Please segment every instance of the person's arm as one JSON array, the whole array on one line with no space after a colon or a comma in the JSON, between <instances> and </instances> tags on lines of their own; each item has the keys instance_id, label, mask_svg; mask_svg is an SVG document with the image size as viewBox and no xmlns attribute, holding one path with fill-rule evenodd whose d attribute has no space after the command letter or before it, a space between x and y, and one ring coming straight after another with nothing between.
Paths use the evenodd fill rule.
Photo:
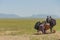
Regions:
<instances>
[{"instance_id":1,"label":"person's arm","mask_svg":"<svg viewBox=\"0 0 60 40\"><path fill-rule=\"evenodd\" d=\"M46 20L48 23L48 18Z\"/></svg>"}]
</instances>

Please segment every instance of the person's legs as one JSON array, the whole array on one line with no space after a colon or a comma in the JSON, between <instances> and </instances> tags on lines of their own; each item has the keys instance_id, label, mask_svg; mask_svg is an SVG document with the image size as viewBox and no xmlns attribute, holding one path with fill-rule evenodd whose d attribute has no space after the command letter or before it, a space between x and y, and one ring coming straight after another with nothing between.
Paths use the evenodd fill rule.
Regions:
<instances>
[{"instance_id":1,"label":"person's legs","mask_svg":"<svg viewBox=\"0 0 60 40\"><path fill-rule=\"evenodd\" d=\"M52 34L52 28L51 26L50 31Z\"/></svg>"},{"instance_id":2,"label":"person's legs","mask_svg":"<svg viewBox=\"0 0 60 40\"><path fill-rule=\"evenodd\" d=\"M44 34L46 34L46 30L44 28Z\"/></svg>"}]
</instances>

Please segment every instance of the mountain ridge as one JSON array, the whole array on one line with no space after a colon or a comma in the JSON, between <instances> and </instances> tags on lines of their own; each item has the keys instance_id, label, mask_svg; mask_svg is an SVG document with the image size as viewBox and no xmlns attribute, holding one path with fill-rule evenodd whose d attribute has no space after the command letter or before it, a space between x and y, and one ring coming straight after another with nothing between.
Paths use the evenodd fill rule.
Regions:
<instances>
[{"instance_id":1,"label":"mountain ridge","mask_svg":"<svg viewBox=\"0 0 60 40\"><path fill-rule=\"evenodd\" d=\"M6 14L0 13L0 18L18 18L19 16L15 14Z\"/></svg>"},{"instance_id":2,"label":"mountain ridge","mask_svg":"<svg viewBox=\"0 0 60 40\"><path fill-rule=\"evenodd\" d=\"M28 17L22 17L15 14L8 14L0 13L0 18L46 18L48 16L52 16L54 18L60 18L59 16L55 15L54 15L42 14L33 15Z\"/></svg>"}]
</instances>

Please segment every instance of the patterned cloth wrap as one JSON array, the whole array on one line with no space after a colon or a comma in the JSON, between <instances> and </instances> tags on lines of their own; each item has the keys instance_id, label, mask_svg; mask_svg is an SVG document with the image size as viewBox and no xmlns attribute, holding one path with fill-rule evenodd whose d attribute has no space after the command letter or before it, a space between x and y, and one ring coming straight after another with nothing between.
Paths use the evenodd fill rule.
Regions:
<instances>
[{"instance_id":1,"label":"patterned cloth wrap","mask_svg":"<svg viewBox=\"0 0 60 40\"><path fill-rule=\"evenodd\" d=\"M41 31L45 29L46 30L48 30L50 28L50 24L48 23L44 24L41 24L39 28L40 31L41 29Z\"/></svg>"},{"instance_id":2,"label":"patterned cloth wrap","mask_svg":"<svg viewBox=\"0 0 60 40\"><path fill-rule=\"evenodd\" d=\"M45 26L45 30L48 30L50 28L50 24L48 23L47 23L43 26Z\"/></svg>"}]
</instances>

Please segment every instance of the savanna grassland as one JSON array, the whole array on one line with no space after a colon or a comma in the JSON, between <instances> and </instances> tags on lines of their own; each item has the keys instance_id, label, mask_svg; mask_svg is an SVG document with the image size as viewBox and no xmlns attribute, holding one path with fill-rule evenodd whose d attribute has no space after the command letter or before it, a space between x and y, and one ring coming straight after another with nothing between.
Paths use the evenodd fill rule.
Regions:
<instances>
[{"instance_id":1,"label":"savanna grassland","mask_svg":"<svg viewBox=\"0 0 60 40\"><path fill-rule=\"evenodd\" d=\"M46 34L38 35L34 35L35 32L36 34L36 29L35 31L34 26L37 21L42 21L46 19L0 19L0 37L1 35L0 39L5 40L2 38L6 38L6 40L9 40L7 39L11 40L59 40L60 38L60 31L59 33L60 29L60 19L56 19L57 23L55 27L53 29L57 30L56 31L56 33L50 34ZM8 37L9 38L7 38L7 37ZM11 38L12 39L10 39L10 38ZM16 38L17 39L15 39L15 38Z\"/></svg>"}]
</instances>

